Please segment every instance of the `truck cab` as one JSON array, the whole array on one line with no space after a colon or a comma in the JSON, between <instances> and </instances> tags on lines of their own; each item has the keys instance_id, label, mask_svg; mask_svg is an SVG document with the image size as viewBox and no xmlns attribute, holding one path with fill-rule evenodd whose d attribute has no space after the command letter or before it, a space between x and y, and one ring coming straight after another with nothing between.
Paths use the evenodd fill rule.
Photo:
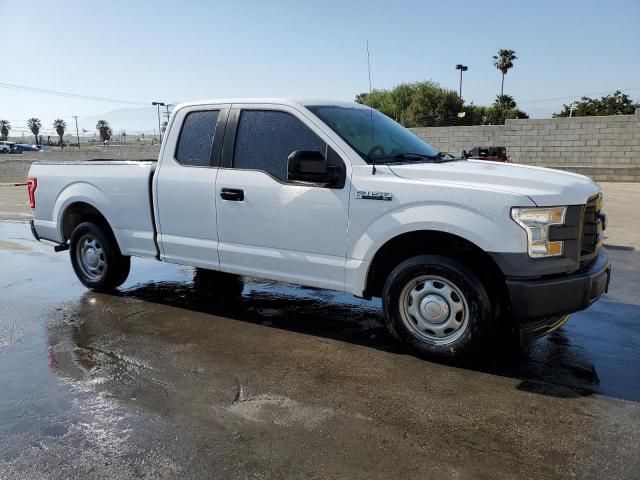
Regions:
<instances>
[{"instance_id":1,"label":"truck cab","mask_svg":"<svg viewBox=\"0 0 640 480\"><path fill-rule=\"evenodd\" d=\"M54 166L39 164L32 166L29 191L34 211L34 235L70 249L71 261L81 281L90 288L104 290L119 287L129 272L129 256L136 255L228 274L246 275L347 292L364 298L382 297L384 316L391 333L412 351L441 358L466 355L485 348L502 328L513 329L529 339L564 324L569 313L588 307L607 290L611 266L601 240L605 225L600 188L587 177L549 169L458 158L440 152L403 127L374 109L346 102L269 99L232 99L181 104L173 111L157 162L90 162Z\"/></svg>"}]
</instances>

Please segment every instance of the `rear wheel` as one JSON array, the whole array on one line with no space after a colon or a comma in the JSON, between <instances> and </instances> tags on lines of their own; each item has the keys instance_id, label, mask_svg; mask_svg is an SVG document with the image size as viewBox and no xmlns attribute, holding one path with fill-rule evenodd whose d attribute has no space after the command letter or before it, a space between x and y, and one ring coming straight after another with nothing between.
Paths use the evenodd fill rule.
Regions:
<instances>
[{"instance_id":1,"label":"rear wheel","mask_svg":"<svg viewBox=\"0 0 640 480\"><path fill-rule=\"evenodd\" d=\"M74 229L70 241L70 259L75 272L79 280L90 289L98 291L107 291L115 289L125 281L129 273L130 267L130 257L122 255L111 231L105 232L101 226L91 222L82 222Z\"/></svg>"},{"instance_id":2,"label":"rear wheel","mask_svg":"<svg viewBox=\"0 0 640 480\"><path fill-rule=\"evenodd\" d=\"M387 325L393 335L411 350L417 353L440 358L459 358L476 351L487 343L494 324L490 299L484 286L475 274L454 259L436 255L423 255L408 259L396 267L386 281L383 292L383 306Z\"/></svg>"}]
</instances>

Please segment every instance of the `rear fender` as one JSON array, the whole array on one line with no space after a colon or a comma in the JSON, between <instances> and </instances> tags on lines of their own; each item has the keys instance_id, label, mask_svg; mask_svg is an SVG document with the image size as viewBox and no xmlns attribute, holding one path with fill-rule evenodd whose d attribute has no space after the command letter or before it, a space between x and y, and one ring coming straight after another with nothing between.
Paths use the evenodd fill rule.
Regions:
<instances>
[{"instance_id":1,"label":"rear fender","mask_svg":"<svg viewBox=\"0 0 640 480\"><path fill-rule=\"evenodd\" d=\"M118 226L114 221L116 217L114 213L114 208L112 203L106 195L102 191L92 184L85 182L74 182L61 191L55 202L52 217L56 220L58 239L61 243L64 241L63 232L63 220L65 213L70 205L80 202L88 204L98 210L107 221L113 232L119 245L121 244L118 232Z\"/></svg>"}]
</instances>

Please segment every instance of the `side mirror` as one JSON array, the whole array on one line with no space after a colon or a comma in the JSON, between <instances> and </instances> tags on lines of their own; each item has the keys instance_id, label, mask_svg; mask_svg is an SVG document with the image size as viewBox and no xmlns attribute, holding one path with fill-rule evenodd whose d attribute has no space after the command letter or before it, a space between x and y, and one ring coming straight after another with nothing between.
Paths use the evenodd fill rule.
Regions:
<instances>
[{"instance_id":1,"label":"side mirror","mask_svg":"<svg viewBox=\"0 0 640 480\"><path fill-rule=\"evenodd\" d=\"M291 153L288 158L288 179L294 181L300 181L304 182L328 184L332 183L333 177L327 173L327 162L323 154L318 151L308 151L298 150Z\"/></svg>"}]
</instances>

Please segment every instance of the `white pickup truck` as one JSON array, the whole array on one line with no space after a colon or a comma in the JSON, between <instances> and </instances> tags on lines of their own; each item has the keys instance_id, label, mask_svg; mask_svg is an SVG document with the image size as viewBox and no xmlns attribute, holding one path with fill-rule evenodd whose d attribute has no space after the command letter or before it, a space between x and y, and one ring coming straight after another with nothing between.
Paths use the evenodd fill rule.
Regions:
<instances>
[{"instance_id":1,"label":"white pickup truck","mask_svg":"<svg viewBox=\"0 0 640 480\"><path fill-rule=\"evenodd\" d=\"M82 283L93 290L113 290L126 280L132 255L232 274L246 275L347 292L363 298L381 297L386 322L393 335L413 351L437 357L455 357L478 351L505 327L531 339L563 325L568 314L588 307L608 289L611 265L601 240L605 219L601 209L602 195L597 184L581 175L536 167L468 160L441 153L405 128L375 110L351 103L270 99L235 99L189 103L178 106L171 116L158 161L92 161L32 165L27 186L33 211L32 230L34 237L56 243L56 251L69 249L72 266Z\"/></svg>"}]
</instances>

